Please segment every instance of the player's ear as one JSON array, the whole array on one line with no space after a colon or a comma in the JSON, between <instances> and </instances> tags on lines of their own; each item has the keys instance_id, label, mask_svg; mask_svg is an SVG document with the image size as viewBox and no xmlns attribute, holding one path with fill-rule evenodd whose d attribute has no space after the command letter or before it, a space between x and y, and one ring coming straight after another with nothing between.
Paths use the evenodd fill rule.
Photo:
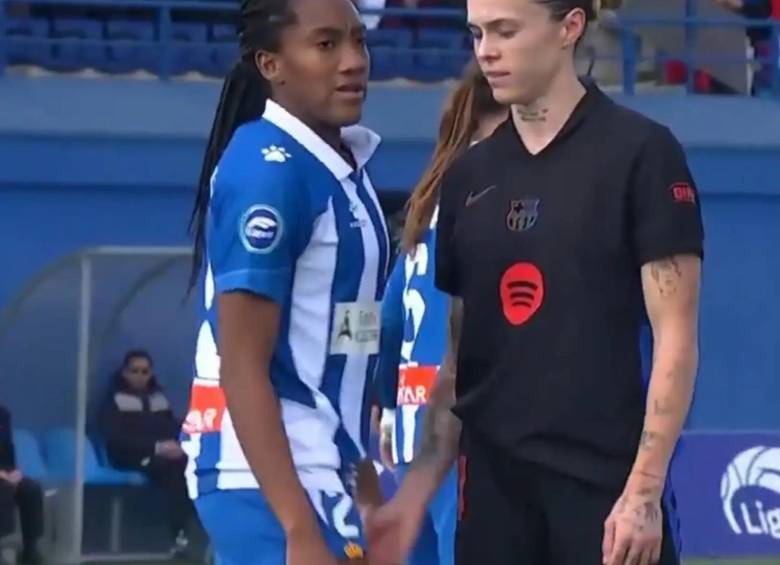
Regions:
<instances>
[{"instance_id":1,"label":"player's ear","mask_svg":"<svg viewBox=\"0 0 780 565\"><path fill-rule=\"evenodd\" d=\"M255 64L258 70L265 80L273 84L281 83L285 82L282 76L283 66L279 54L266 51L257 51L255 55Z\"/></svg>"}]
</instances>

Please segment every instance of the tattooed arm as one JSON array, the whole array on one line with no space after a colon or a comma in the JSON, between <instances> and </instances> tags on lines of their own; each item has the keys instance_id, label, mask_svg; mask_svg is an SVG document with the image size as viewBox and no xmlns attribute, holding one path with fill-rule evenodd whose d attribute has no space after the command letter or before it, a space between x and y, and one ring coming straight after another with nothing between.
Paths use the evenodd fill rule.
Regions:
<instances>
[{"instance_id":1,"label":"tattooed arm","mask_svg":"<svg viewBox=\"0 0 780 565\"><path fill-rule=\"evenodd\" d=\"M455 401L455 381L458 346L460 340L463 311L462 299L453 296L450 300L448 327L448 340L447 351L438 373L435 385L430 395L423 424L423 430L418 448L409 471L399 492L403 496L405 492L413 493L412 497L418 500L427 501L432 497L451 468L457 455L461 428L460 421L451 411Z\"/></svg>"},{"instance_id":2,"label":"tattooed arm","mask_svg":"<svg viewBox=\"0 0 780 565\"><path fill-rule=\"evenodd\" d=\"M672 454L687 416L692 398L698 362L698 310L701 260L694 256L680 256L650 263L641 268L645 301L654 339L653 361L647 400L645 424L634 466L629 483L662 489Z\"/></svg>"},{"instance_id":3,"label":"tattooed arm","mask_svg":"<svg viewBox=\"0 0 780 565\"><path fill-rule=\"evenodd\" d=\"M701 261L697 256L682 255L663 260L651 262L642 267L642 281L645 301L654 339L654 350L644 426L633 467L623 493L606 522L604 544L605 563L612 565L656 563L660 555L662 540L661 500L670 461L690 407L698 361L698 335L697 326Z\"/></svg>"},{"instance_id":4,"label":"tattooed arm","mask_svg":"<svg viewBox=\"0 0 780 565\"><path fill-rule=\"evenodd\" d=\"M405 562L417 538L429 502L451 468L457 455L461 427L460 422L451 411L455 401L455 372L458 346L460 339L463 307L460 298L452 298L450 303L448 349L437 377L437 381L429 398L421 442L410 469L392 500L367 518L367 532L372 563L393 564Z\"/></svg>"}]
</instances>

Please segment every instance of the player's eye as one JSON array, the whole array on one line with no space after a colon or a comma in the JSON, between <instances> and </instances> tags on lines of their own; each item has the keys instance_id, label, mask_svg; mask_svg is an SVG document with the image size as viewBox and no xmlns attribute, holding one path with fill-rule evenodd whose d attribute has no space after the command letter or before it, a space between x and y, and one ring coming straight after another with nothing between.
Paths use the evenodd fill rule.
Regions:
<instances>
[{"instance_id":1,"label":"player's eye","mask_svg":"<svg viewBox=\"0 0 780 565\"><path fill-rule=\"evenodd\" d=\"M322 40L317 43L318 48L326 51L331 50L335 48L335 41L329 39L327 40Z\"/></svg>"}]
</instances>

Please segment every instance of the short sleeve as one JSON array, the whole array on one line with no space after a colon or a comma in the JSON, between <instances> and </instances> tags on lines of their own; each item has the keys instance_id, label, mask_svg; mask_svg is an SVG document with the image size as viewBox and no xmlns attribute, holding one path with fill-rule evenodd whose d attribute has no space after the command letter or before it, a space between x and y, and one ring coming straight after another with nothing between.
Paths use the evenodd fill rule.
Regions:
<instances>
[{"instance_id":1,"label":"short sleeve","mask_svg":"<svg viewBox=\"0 0 780 565\"><path fill-rule=\"evenodd\" d=\"M454 239L456 219L459 206L458 186L454 181L456 174L451 168L445 175L440 186L440 196L439 213L436 228L435 277L435 284L438 289L448 294L455 296L460 296L460 279L457 267L456 250Z\"/></svg>"},{"instance_id":2,"label":"short sleeve","mask_svg":"<svg viewBox=\"0 0 780 565\"><path fill-rule=\"evenodd\" d=\"M682 146L666 127L658 127L647 139L636 163L630 191L631 227L634 250L639 265L681 254L703 255L703 229L698 191L690 173Z\"/></svg>"},{"instance_id":3,"label":"short sleeve","mask_svg":"<svg viewBox=\"0 0 780 565\"><path fill-rule=\"evenodd\" d=\"M246 291L263 296L280 304L286 303L290 295L294 265L311 234L312 224L306 205L305 190L300 179L281 163L260 163L257 170L250 173L236 171L234 158L224 169L222 163L215 173L212 183L212 202L208 248L213 271L216 292Z\"/></svg>"},{"instance_id":4,"label":"short sleeve","mask_svg":"<svg viewBox=\"0 0 780 565\"><path fill-rule=\"evenodd\" d=\"M401 346L403 341L404 327L404 315L403 296L405 281L404 272L405 254L401 254L397 259L393 270L388 280L382 304L380 348L375 385L381 407L386 408L396 408L399 366L401 362Z\"/></svg>"}]
</instances>

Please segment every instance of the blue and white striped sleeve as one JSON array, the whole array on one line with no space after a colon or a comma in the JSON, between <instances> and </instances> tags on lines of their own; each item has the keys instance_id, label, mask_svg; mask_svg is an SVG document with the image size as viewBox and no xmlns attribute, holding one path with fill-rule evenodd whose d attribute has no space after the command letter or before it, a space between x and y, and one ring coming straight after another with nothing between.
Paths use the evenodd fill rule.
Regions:
<instances>
[{"instance_id":1,"label":"blue and white striped sleeve","mask_svg":"<svg viewBox=\"0 0 780 565\"><path fill-rule=\"evenodd\" d=\"M311 236L312 220L308 210L305 186L291 166L284 163L257 161L247 164L243 154L223 160L216 172L212 183L212 197L208 246L217 293L245 291L260 295L280 304L285 304L290 297L294 264Z\"/></svg>"}]
</instances>

